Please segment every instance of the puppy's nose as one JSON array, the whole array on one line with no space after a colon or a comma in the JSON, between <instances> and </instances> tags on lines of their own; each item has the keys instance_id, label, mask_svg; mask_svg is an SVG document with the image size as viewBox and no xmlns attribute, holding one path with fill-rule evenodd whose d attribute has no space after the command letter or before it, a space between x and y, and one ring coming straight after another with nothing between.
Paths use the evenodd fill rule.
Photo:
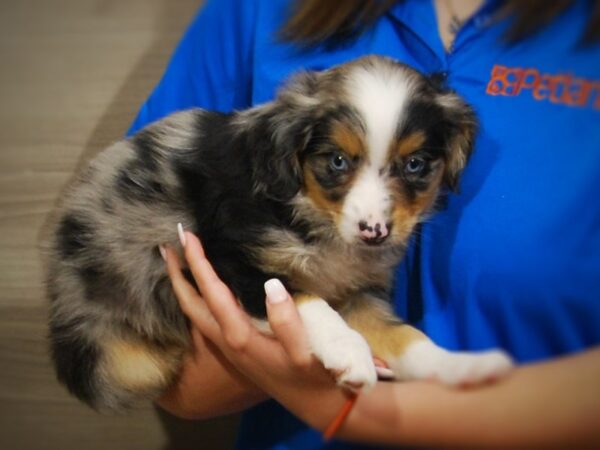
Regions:
<instances>
[{"instance_id":1,"label":"puppy's nose","mask_svg":"<svg viewBox=\"0 0 600 450\"><path fill-rule=\"evenodd\" d=\"M380 244L389 236L391 227L391 223L387 223L375 221L365 221L363 220L358 223L361 239L368 244Z\"/></svg>"}]
</instances>

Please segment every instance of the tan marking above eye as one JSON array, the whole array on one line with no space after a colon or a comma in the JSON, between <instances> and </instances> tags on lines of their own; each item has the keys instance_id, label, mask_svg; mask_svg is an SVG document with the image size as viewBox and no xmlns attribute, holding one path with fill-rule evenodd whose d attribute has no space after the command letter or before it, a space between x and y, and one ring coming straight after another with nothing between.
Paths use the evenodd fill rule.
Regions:
<instances>
[{"instance_id":1,"label":"tan marking above eye","mask_svg":"<svg viewBox=\"0 0 600 450\"><path fill-rule=\"evenodd\" d=\"M425 135L423 131L416 131L398 141L396 148L396 153L403 157L408 155L412 153L418 149L422 146L426 139Z\"/></svg>"},{"instance_id":2,"label":"tan marking above eye","mask_svg":"<svg viewBox=\"0 0 600 450\"><path fill-rule=\"evenodd\" d=\"M343 151L352 158L361 157L365 152L365 146L362 137L349 127L349 126L340 122L333 124L331 136L332 141Z\"/></svg>"}]
</instances>

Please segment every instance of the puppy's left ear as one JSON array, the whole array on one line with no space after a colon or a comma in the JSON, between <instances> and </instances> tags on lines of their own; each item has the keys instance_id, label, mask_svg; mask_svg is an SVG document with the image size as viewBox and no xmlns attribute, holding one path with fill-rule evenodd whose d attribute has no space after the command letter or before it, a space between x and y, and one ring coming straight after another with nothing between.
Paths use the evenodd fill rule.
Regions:
<instances>
[{"instance_id":1,"label":"puppy's left ear","mask_svg":"<svg viewBox=\"0 0 600 450\"><path fill-rule=\"evenodd\" d=\"M460 176L473 150L475 137L478 127L478 123L474 110L463 99L453 92L443 92L437 95L437 104L442 107L445 126L446 128L445 137L447 150L445 171L444 176L444 181L454 192L458 191Z\"/></svg>"}]
</instances>

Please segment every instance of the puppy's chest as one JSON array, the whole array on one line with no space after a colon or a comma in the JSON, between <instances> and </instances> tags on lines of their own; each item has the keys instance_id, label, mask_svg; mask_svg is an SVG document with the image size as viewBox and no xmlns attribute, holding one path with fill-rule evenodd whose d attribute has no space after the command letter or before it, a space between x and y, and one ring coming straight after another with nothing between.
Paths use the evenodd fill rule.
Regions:
<instances>
[{"instance_id":1,"label":"puppy's chest","mask_svg":"<svg viewBox=\"0 0 600 450\"><path fill-rule=\"evenodd\" d=\"M264 272L285 276L291 288L297 291L321 297L331 303L341 302L359 291L371 288L390 288L393 269L399 258L398 252L391 249L382 249L378 251L370 249L364 251L345 244L322 242L306 244L291 233L272 231L262 244L251 249L260 267Z\"/></svg>"}]
</instances>

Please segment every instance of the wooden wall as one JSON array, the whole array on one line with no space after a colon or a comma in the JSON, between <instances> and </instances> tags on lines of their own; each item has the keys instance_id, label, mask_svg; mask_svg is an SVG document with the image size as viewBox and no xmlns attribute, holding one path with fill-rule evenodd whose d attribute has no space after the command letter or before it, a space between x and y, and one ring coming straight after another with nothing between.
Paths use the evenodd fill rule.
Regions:
<instances>
[{"instance_id":1,"label":"wooden wall","mask_svg":"<svg viewBox=\"0 0 600 450\"><path fill-rule=\"evenodd\" d=\"M150 407L124 417L100 416L73 400L56 381L50 366L45 338L46 307L41 285L41 268L37 246L44 221L60 190L84 155L89 155L122 136L132 121L138 108L160 77L174 46L199 5L200 0L2 0L0 7L0 449L12 450L23 449L231 449L237 418L220 419L201 423L180 421Z\"/></svg>"}]
</instances>

